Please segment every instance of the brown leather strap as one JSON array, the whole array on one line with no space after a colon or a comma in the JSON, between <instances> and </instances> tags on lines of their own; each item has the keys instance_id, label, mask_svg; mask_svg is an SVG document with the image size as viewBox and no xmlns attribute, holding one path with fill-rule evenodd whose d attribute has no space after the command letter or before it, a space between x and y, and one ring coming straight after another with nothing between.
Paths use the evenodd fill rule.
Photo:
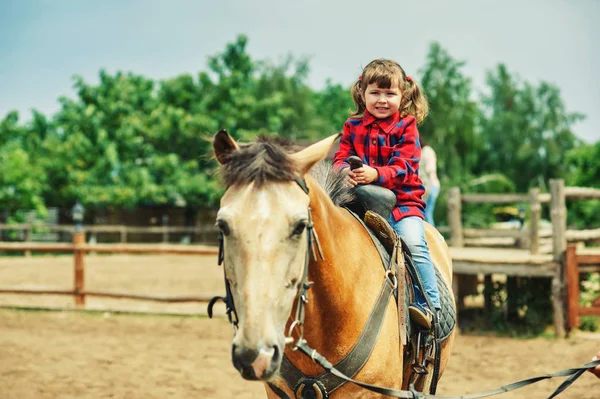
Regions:
<instances>
[{"instance_id":1,"label":"brown leather strap","mask_svg":"<svg viewBox=\"0 0 600 399\"><path fill-rule=\"evenodd\" d=\"M398 324L401 343L403 346L407 346L407 320L406 303L404 299L404 294L406 289L405 268L404 257L399 239L396 237L394 250L394 254L392 256L392 261L397 265L397 280L398 290L397 288L398 296L397 304L398 310Z\"/></svg>"}]
</instances>

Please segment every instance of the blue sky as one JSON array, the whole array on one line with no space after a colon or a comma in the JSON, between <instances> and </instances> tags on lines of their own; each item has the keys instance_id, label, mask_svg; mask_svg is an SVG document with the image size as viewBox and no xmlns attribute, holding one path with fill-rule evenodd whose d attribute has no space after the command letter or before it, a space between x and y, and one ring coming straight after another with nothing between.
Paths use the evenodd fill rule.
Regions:
<instances>
[{"instance_id":1,"label":"blue sky","mask_svg":"<svg viewBox=\"0 0 600 399\"><path fill-rule=\"evenodd\" d=\"M206 70L206 58L219 52L240 33L249 36L248 51L254 59L269 59L275 62L290 54L311 57L309 83L316 88L321 88L327 78L348 86L358 75L361 66L376 57L393 58L402 64L409 74L417 77L430 43L437 40L454 58L466 61L465 74L471 77L477 91L484 90L485 73L501 62L522 79L535 83L545 80L559 86L568 110L586 113L587 119L575 126L576 135L590 143L600 139L600 0L486 0L422 1L382 0L375 2L347 0L218 0L164 0L0 0L0 119L13 109L20 111L22 119L29 119L33 108L49 115L57 110L59 95L73 96L71 76L78 74L91 82L96 82L99 69L131 71L157 79Z\"/></svg>"}]
</instances>

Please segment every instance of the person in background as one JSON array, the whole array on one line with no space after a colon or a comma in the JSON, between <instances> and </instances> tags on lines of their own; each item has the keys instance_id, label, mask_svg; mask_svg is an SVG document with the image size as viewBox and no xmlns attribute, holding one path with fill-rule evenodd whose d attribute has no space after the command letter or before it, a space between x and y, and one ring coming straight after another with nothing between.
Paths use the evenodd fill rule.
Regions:
<instances>
[{"instance_id":1,"label":"person in background","mask_svg":"<svg viewBox=\"0 0 600 399\"><path fill-rule=\"evenodd\" d=\"M435 226L434 215L435 205L441 189L441 185L437 175L437 157L435 152L431 146L427 144L425 140L421 139L421 158L419 166L419 175L426 189L424 196L425 204L425 221Z\"/></svg>"}]
</instances>

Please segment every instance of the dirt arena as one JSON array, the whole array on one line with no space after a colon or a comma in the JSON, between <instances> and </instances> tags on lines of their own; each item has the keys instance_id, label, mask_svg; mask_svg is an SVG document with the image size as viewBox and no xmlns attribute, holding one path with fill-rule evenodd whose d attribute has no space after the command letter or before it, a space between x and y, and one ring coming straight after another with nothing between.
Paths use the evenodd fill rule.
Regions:
<instances>
[{"instance_id":1,"label":"dirt arena","mask_svg":"<svg viewBox=\"0 0 600 399\"><path fill-rule=\"evenodd\" d=\"M213 320L205 318L205 304L165 304L88 298L87 307L97 312L0 310L0 399L96 398L229 398L250 399L265 398L261 384L242 380L230 363L231 329L224 318ZM567 340L539 339L514 339L479 336L459 335L447 372L440 382L439 395L462 395L485 391L518 380L580 365L588 361L600 347L598 336L578 335ZM178 295L222 292L222 276L213 256L87 256L86 261L86 287L91 290ZM66 289L72 286L72 259L69 255L56 257L0 258L0 287L48 287ZM0 305L46 308L73 308L73 299L69 297L0 295ZM600 399L600 380L587 372L559 398ZM498 396L502 398L545 398L562 380L554 379ZM172 315L117 314L107 309L116 309L144 312L162 311Z\"/></svg>"}]
</instances>

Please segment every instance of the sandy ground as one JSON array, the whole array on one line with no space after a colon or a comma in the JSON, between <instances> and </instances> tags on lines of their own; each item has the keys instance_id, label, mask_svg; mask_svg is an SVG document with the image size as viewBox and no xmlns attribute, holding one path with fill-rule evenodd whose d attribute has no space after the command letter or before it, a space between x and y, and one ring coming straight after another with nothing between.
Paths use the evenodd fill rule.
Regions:
<instances>
[{"instance_id":1,"label":"sandy ground","mask_svg":"<svg viewBox=\"0 0 600 399\"><path fill-rule=\"evenodd\" d=\"M55 311L47 312L0 309L0 399L89 398L229 398L250 399L266 397L260 383L243 381L230 363L231 329L224 318L210 320L205 317L116 314L108 311L92 312ZM516 339L460 335L445 375L440 382L438 395L462 395L485 391L514 381L584 364L600 347L598 336L578 335L567 340L539 339ZM88 289L176 295L192 295L200 293L218 293L222 291L221 270L216 266L214 257L189 256L94 256L86 258L87 272L86 282ZM72 257L0 258L0 286L69 288L72 283ZM179 313L205 313L205 304L161 304L130 301L89 299L87 307L91 309L114 309ZM73 307L71 297L0 295L0 306ZM587 373L559 398L600 399L600 380ZM497 396L501 398L545 398L562 381L556 379L540 382L527 388Z\"/></svg>"}]
</instances>

